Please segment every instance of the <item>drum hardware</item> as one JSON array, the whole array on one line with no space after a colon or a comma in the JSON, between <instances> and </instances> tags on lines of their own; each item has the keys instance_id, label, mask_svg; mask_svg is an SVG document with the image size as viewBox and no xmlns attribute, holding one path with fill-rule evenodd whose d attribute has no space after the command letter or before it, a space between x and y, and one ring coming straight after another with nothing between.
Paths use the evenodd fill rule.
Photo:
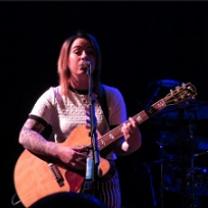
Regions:
<instances>
[{"instance_id":1,"label":"drum hardware","mask_svg":"<svg viewBox=\"0 0 208 208\"><path fill-rule=\"evenodd\" d=\"M187 105L187 108L181 106L177 109L177 113L173 111L174 118L171 114L171 123L169 119L163 121L165 125L171 124L165 131L164 125L160 133L161 138L157 142L160 148L160 156L161 160L160 167L160 194L161 208L165 207L164 206L164 191L179 193L185 197L183 198L187 198L187 208L200 208L200 195L208 195L208 168L198 167L195 164L195 159L199 157L204 155L208 155L208 151L206 151L208 143L208 138L206 141L206 137L198 137L198 131L197 121L202 117L208 116L208 104L202 106L206 109L203 113L198 114L198 106L191 103L191 107ZM199 138L203 138L203 141L198 141ZM174 137L172 140L169 138Z\"/></svg>"},{"instance_id":2,"label":"drum hardware","mask_svg":"<svg viewBox=\"0 0 208 208\"><path fill-rule=\"evenodd\" d=\"M150 165L146 163L145 162L144 166L148 174L150 182L150 190L152 201L152 207L154 208L158 207L158 201L156 195L156 191L155 191L153 183L154 183L153 181L153 177Z\"/></svg>"}]
</instances>

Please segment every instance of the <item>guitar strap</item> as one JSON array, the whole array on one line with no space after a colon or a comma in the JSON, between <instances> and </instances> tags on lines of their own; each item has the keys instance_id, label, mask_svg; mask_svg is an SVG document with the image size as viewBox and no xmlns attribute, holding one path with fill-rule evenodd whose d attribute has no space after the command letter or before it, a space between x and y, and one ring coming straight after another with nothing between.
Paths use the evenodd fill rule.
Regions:
<instances>
[{"instance_id":1,"label":"guitar strap","mask_svg":"<svg viewBox=\"0 0 208 208\"><path fill-rule=\"evenodd\" d=\"M101 106L101 108L102 110L108 125L110 128L109 117L108 107L106 93L104 86L101 84L100 86L98 100Z\"/></svg>"}]
</instances>

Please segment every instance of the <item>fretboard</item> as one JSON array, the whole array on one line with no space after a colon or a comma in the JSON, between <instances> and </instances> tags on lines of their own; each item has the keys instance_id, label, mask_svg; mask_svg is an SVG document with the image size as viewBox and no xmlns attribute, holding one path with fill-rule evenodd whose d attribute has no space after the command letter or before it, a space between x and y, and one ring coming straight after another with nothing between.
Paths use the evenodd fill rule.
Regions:
<instances>
[{"instance_id":1,"label":"fretboard","mask_svg":"<svg viewBox=\"0 0 208 208\"><path fill-rule=\"evenodd\" d=\"M150 106L151 107L147 110L144 110L133 116L133 117L136 121L138 125L142 124L144 122L149 119L152 115L166 107L166 102L162 99ZM98 140L99 149L101 150L103 149L123 136L123 134L121 130L123 124L121 124L111 130L105 134L100 138ZM126 122L128 122L127 120Z\"/></svg>"}]
</instances>

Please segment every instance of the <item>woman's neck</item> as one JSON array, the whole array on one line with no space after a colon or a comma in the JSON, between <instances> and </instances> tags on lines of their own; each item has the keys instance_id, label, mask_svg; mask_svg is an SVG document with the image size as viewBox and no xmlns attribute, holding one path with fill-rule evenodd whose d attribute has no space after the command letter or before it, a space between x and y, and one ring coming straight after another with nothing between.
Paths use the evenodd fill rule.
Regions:
<instances>
[{"instance_id":1,"label":"woman's neck","mask_svg":"<svg viewBox=\"0 0 208 208\"><path fill-rule=\"evenodd\" d=\"M71 78L69 81L69 85L74 89L83 90L87 90L89 86L88 79L84 78L86 79L77 79Z\"/></svg>"},{"instance_id":2,"label":"woman's neck","mask_svg":"<svg viewBox=\"0 0 208 208\"><path fill-rule=\"evenodd\" d=\"M77 94L87 95L88 93L88 89L79 89L75 88L70 85L69 88L71 91Z\"/></svg>"}]
</instances>

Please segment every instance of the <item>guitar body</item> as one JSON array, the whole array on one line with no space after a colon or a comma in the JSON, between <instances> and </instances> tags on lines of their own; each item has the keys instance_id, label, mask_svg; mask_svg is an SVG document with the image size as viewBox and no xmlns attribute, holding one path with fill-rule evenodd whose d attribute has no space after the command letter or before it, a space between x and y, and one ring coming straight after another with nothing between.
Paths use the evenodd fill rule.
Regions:
<instances>
[{"instance_id":1,"label":"guitar body","mask_svg":"<svg viewBox=\"0 0 208 208\"><path fill-rule=\"evenodd\" d=\"M58 183L54 174L51 170L47 162L42 160L28 151L24 150L18 159L15 166L14 173L14 182L16 191L18 196L25 207L28 207L38 200L44 197L54 193L70 191L71 192L80 192L84 181L84 176L74 171L68 170L56 165L60 173L64 180L62 184ZM89 135L89 131L84 125L80 125L72 131L68 138L61 144L67 146L85 145L88 146L91 144L91 138L87 135ZM103 176L109 171L110 165L108 161L100 157L100 164L99 168Z\"/></svg>"}]
</instances>

